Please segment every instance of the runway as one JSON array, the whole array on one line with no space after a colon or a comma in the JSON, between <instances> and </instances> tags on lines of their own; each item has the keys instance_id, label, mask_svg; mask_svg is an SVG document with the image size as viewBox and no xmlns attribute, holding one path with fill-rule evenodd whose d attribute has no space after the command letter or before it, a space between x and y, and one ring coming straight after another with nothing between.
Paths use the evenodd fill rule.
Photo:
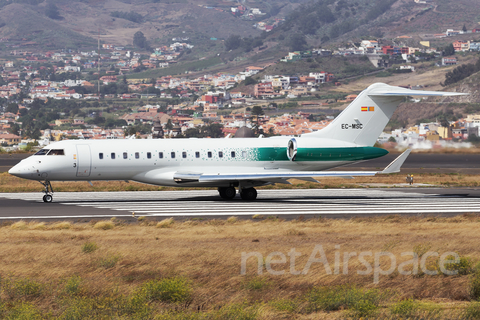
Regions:
<instances>
[{"instance_id":1,"label":"runway","mask_svg":"<svg viewBox=\"0 0 480 320\"><path fill-rule=\"evenodd\" d=\"M212 190L133 192L59 192L54 194L54 203L43 203L41 193L0 193L0 221L24 219L45 220L64 220L87 221L94 219L108 219L114 217L133 221L132 215L134 211L136 219L140 216L160 220L170 216L181 219L194 218L224 218L232 216L251 218L255 215L260 215L266 218L272 216L288 219L319 217L345 218L357 216L402 215L436 215L449 216L467 213L480 213L480 189L442 189L438 188L379 189L367 188L365 189L299 189L259 190L258 201L248 202L241 200L239 196L230 201L221 200L216 191Z\"/></svg>"}]
</instances>

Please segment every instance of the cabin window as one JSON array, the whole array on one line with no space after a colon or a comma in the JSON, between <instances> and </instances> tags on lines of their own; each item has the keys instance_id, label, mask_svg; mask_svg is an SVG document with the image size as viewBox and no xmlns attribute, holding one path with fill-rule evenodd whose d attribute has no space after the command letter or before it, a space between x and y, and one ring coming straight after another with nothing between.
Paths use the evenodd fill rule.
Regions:
<instances>
[{"instance_id":1,"label":"cabin window","mask_svg":"<svg viewBox=\"0 0 480 320\"><path fill-rule=\"evenodd\" d=\"M200 152L196 151L198 152L195 152L195 156L196 158L200 158Z\"/></svg>"},{"instance_id":2,"label":"cabin window","mask_svg":"<svg viewBox=\"0 0 480 320\"><path fill-rule=\"evenodd\" d=\"M223 158L223 152L221 151L220 150L218 154L219 158Z\"/></svg>"},{"instance_id":3,"label":"cabin window","mask_svg":"<svg viewBox=\"0 0 480 320\"><path fill-rule=\"evenodd\" d=\"M116 154L115 153L111 153L111 159L115 159L116 158Z\"/></svg>"},{"instance_id":4,"label":"cabin window","mask_svg":"<svg viewBox=\"0 0 480 320\"><path fill-rule=\"evenodd\" d=\"M209 151L207 153L208 158L212 158L212 153L213 152Z\"/></svg>"},{"instance_id":5,"label":"cabin window","mask_svg":"<svg viewBox=\"0 0 480 320\"><path fill-rule=\"evenodd\" d=\"M172 159L175 158L175 152L171 152L171 157Z\"/></svg>"},{"instance_id":6,"label":"cabin window","mask_svg":"<svg viewBox=\"0 0 480 320\"><path fill-rule=\"evenodd\" d=\"M231 157L234 158L235 158L236 154L235 155L235 151L231 151Z\"/></svg>"},{"instance_id":7,"label":"cabin window","mask_svg":"<svg viewBox=\"0 0 480 320\"><path fill-rule=\"evenodd\" d=\"M50 152L48 152L48 155L64 155L64 150L62 149L54 149L50 150Z\"/></svg>"},{"instance_id":8,"label":"cabin window","mask_svg":"<svg viewBox=\"0 0 480 320\"><path fill-rule=\"evenodd\" d=\"M187 158L187 152L183 151L185 152L182 152L182 158Z\"/></svg>"},{"instance_id":9,"label":"cabin window","mask_svg":"<svg viewBox=\"0 0 480 320\"><path fill-rule=\"evenodd\" d=\"M45 155L51 150L47 149L42 149L40 150L36 153L33 155Z\"/></svg>"},{"instance_id":10,"label":"cabin window","mask_svg":"<svg viewBox=\"0 0 480 320\"><path fill-rule=\"evenodd\" d=\"M138 159L140 158L139 153L140 152L135 152L135 158Z\"/></svg>"},{"instance_id":11,"label":"cabin window","mask_svg":"<svg viewBox=\"0 0 480 320\"><path fill-rule=\"evenodd\" d=\"M247 152L246 151L242 151L242 158L246 158L247 154Z\"/></svg>"},{"instance_id":12,"label":"cabin window","mask_svg":"<svg viewBox=\"0 0 480 320\"><path fill-rule=\"evenodd\" d=\"M103 159L103 155L104 157L103 153L99 153L99 159Z\"/></svg>"},{"instance_id":13,"label":"cabin window","mask_svg":"<svg viewBox=\"0 0 480 320\"><path fill-rule=\"evenodd\" d=\"M147 152L147 158L150 159L151 159L152 155L151 156L151 152Z\"/></svg>"},{"instance_id":14,"label":"cabin window","mask_svg":"<svg viewBox=\"0 0 480 320\"><path fill-rule=\"evenodd\" d=\"M159 157L161 160L164 156L163 157L163 152L159 152Z\"/></svg>"},{"instance_id":15,"label":"cabin window","mask_svg":"<svg viewBox=\"0 0 480 320\"><path fill-rule=\"evenodd\" d=\"M127 152L124 152L123 155L123 159L127 159L128 157L128 156Z\"/></svg>"}]
</instances>

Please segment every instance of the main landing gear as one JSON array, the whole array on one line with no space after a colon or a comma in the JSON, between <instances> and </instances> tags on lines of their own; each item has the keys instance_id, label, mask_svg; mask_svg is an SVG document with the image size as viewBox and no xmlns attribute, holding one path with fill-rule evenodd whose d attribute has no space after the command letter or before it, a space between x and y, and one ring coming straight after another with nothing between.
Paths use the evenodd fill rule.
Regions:
<instances>
[{"instance_id":1,"label":"main landing gear","mask_svg":"<svg viewBox=\"0 0 480 320\"><path fill-rule=\"evenodd\" d=\"M255 188L251 187L252 188L241 188L240 191L240 195L242 199L242 200L251 201L256 200L257 196L257 192ZM236 194L236 190L235 187L220 187L218 188L219 194L223 199L230 200L234 198Z\"/></svg>"},{"instance_id":2,"label":"main landing gear","mask_svg":"<svg viewBox=\"0 0 480 320\"><path fill-rule=\"evenodd\" d=\"M219 187L218 190L219 194L221 197L221 198L229 200L234 198L236 194L236 189L233 187Z\"/></svg>"},{"instance_id":3,"label":"main landing gear","mask_svg":"<svg viewBox=\"0 0 480 320\"><path fill-rule=\"evenodd\" d=\"M51 203L53 200L53 195L52 197L53 192L54 192L51 184L50 181L46 180L45 182L40 182L45 188L45 192L44 190L45 195L43 197L43 201L47 203Z\"/></svg>"},{"instance_id":4,"label":"main landing gear","mask_svg":"<svg viewBox=\"0 0 480 320\"><path fill-rule=\"evenodd\" d=\"M252 188L245 188L241 190L240 195L243 200L250 201L256 200L257 196L257 192L255 188L251 187Z\"/></svg>"}]
</instances>

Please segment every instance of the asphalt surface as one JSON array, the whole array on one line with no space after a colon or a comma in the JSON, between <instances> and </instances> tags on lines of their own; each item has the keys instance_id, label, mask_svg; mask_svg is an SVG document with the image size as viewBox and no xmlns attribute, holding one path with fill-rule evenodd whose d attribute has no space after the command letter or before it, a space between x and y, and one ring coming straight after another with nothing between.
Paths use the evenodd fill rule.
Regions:
<instances>
[{"instance_id":1,"label":"asphalt surface","mask_svg":"<svg viewBox=\"0 0 480 320\"><path fill-rule=\"evenodd\" d=\"M42 221L67 220L81 222L106 219L116 217L126 221L135 221L140 215L155 220L161 220L171 216L177 219L198 219L227 218L231 216L250 219L256 214L264 217L275 216L285 219L309 218L313 217L348 218L359 216L403 215L428 216L452 216L468 213L480 214L480 188L449 189L410 187L405 185L401 188L331 189L307 189L259 190L257 200L253 202L244 201L238 196L231 201L221 200L216 191L208 190L136 192L64 192L54 193L54 203L42 203L42 193L0 193L0 222L32 219Z\"/></svg>"}]
</instances>

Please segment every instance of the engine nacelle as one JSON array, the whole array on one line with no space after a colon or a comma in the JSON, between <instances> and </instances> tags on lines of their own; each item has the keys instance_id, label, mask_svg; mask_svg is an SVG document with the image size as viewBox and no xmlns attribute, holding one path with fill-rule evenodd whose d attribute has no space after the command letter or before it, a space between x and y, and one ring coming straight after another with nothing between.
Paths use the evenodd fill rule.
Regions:
<instances>
[{"instance_id":1,"label":"engine nacelle","mask_svg":"<svg viewBox=\"0 0 480 320\"><path fill-rule=\"evenodd\" d=\"M295 160L297 153L297 142L295 138L293 138L288 141L287 150L287 156L290 161L295 161Z\"/></svg>"}]
</instances>

